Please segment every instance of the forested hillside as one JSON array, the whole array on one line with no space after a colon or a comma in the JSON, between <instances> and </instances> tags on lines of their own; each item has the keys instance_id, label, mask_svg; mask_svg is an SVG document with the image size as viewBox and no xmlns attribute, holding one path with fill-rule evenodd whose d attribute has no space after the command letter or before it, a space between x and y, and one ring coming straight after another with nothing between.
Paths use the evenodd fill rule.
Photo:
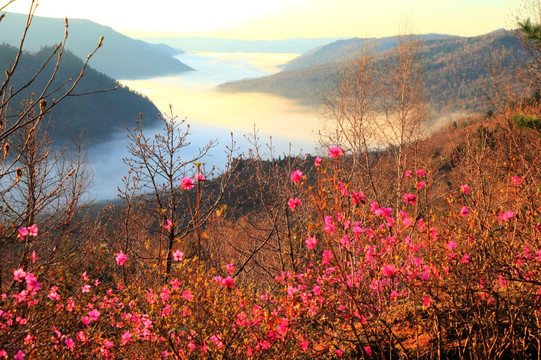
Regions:
<instances>
[{"instance_id":1,"label":"forested hillside","mask_svg":"<svg viewBox=\"0 0 541 360\"><path fill-rule=\"evenodd\" d=\"M286 63L284 67L284 71L290 71L316 65L350 60L358 55L359 50L364 47L371 47L378 52L382 52L390 49L396 45L397 37L392 35L392 37L376 38L355 38L342 40L338 40L329 44L315 48ZM424 34L419 36L419 40L426 41L440 39L452 38L455 36L436 34Z\"/></svg>"},{"instance_id":2,"label":"forested hillside","mask_svg":"<svg viewBox=\"0 0 541 360\"><path fill-rule=\"evenodd\" d=\"M171 56L182 51L163 44L159 45L149 44L143 41L132 39L115 31L111 28L88 20L78 19L69 19L69 35L66 47L83 60L94 48L98 42L100 36L104 36L103 48L91 59L90 65L99 71L115 79L137 79L171 74L193 70L188 66ZM25 50L35 52L44 46L50 46L60 42L63 37L65 24L64 19L40 17L34 17L25 42ZM0 23L1 41L14 46L18 46L26 20L26 15L11 13L7 13Z\"/></svg>"},{"instance_id":3,"label":"forested hillside","mask_svg":"<svg viewBox=\"0 0 541 360\"><path fill-rule=\"evenodd\" d=\"M94 93L86 96L70 96L56 106L53 112L45 117L44 122L49 124L47 130L55 143L61 146L72 138L82 132L90 144L106 140L115 132L123 131L125 126L133 124L135 120L139 118L139 113L143 113L150 124L157 119L158 110L150 100L122 86L111 78L91 68L87 68L82 79L76 87L75 94ZM79 74L83 64L82 60L67 50L63 56L59 66L57 74L50 88L59 90L46 98L50 103L54 97L59 97L59 91L66 90ZM28 76L37 72L53 51L52 47L45 47L36 53L23 53L21 57L18 70L12 77L14 89L21 87L29 80ZM17 112L16 103L30 97L32 93L37 94L43 89L54 69L54 59L45 68L30 86L22 90L12 103L11 112ZM17 53L17 48L7 45L0 45L0 66L5 69L12 63ZM116 90L104 93L100 91L115 88Z\"/></svg>"},{"instance_id":4,"label":"forested hillside","mask_svg":"<svg viewBox=\"0 0 541 360\"><path fill-rule=\"evenodd\" d=\"M502 69L508 69L516 64L516 58L522 56L519 42L512 32L498 31L481 36L469 38L455 37L444 37L421 40L426 83L428 90L429 102L433 111L439 112L443 110L456 111L486 110L486 100L484 96L486 84L495 74L490 71L491 65L500 60ZM309 104L318 104L322 93L333 86L333 81L344 64L345 60L354 58L359 53L362 42L359 38L346 41L339 41L305 54L287 64L285 70L277 74L256 79L252 79L220 85L221 90L231 92L262 92L282 96ZM388 49L391 39L385 39L380 44L380 49ZM381 62L386 51L380 52ZM297 70L287 71L290 67Z\"/></svg>"}]
</instances>

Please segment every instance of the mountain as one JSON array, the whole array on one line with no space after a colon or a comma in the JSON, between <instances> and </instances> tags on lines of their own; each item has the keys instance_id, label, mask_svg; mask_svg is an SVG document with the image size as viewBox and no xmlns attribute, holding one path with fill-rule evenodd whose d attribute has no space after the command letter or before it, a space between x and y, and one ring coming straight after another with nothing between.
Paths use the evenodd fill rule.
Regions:
<instances>
[{"instance_id":1,"label":"mountain","mask_svg":"<svg viewBox=\"0 0 541 360\"><path fill-rule=\"evenodd\" d=\"M69 142L71 138L83 132L89 146L109 139L113 134L124 130L126 126L133 126L135 120L139 118L139 113L143 114L147 123L151 124L157 121L158 110L151 101L123 86L113 79L91 68L87 68L83 77L75 89L74 95L97 92L107 89L112 89L118 86L116 90L104 93L98 93L81 96L71 96L66 98L53 108L52 112L44 118L44 123L51 125L47 130L55 145L61 146ZM67 50L63 56L56 76L49 89L60 89L47 98L49 105L53 98L57 98L72 85L73 79L77 77L83 65L83 61ZM36 53L30 53L26 52L21 56L19 65L14 73L11 84L15 91L25 84L47 59L53 50L51 47L45 47ZM31 94L38 94L45 86L54 70L54 61L46 66L40 75L35 78L34 82L11 102L12 111L17 111L16 106L22 100L30 98ZM16 56L17 48L5 44L0 46L0 70L5 70Z\"/></svg>"},{"instance_id":2,"label":"mountain","mask_svg":"<svg viewBox=\"0 0 541 360\"><path fill-rule=\"evenodd\" d=\"M151 43L164 43L172 46L176 48L181 48L189 51L232 52L248 52L271 53L302 53L319 46L328 44L342 38L295 38L279 40L272 40L268 41L262 40L253 40L231 39L208 37L178 37L138 36L136 37Z\"/></svg>"},{"instance_id":3,"label":"mountain","mask_svg":"<svg viewBox=\"0 0 541 360\"><path fill-rule=\"evenodd\" d=\"M518 40L510 31L497 31L484 35L470 38L450 36L430 35L423 40L422 50L424 57L425 78L429 97L429 102L434 110L467 111L484 107L483 88L490 79L489 66L495 54L501 55L503 67L508 68L515 64L522 51ZM364 42L373 39L351 39L337 41L322 47L311 50L286 64L284 70L276 74L260 78L228 83L220 85L220 90L228 92L263 92L298 100L307 104L319 104L320 94L331 86L333 78L344 64L343 62L354 57ZM379 61L382 61L382 57L389 49L390 37L379 44Z\"/></svg>"},{"instance_id":4,"label":"mountain","mask_svg":"<svg viewBox=\"0 0 541 360\"><path fill-rule=\"evenodd\" d=\"M366 46L374 46L377 52L382 52L390 49L394 47L397 40L396 36L379 38L355 38L339 40L313 49L286 63L283 69L285 71L291 71L311 66L348 60L357 55L359 50ZM421 41L451 38L456 37L451 35L431 34L424 34L419 36Z\"/></svg>"},{"instance_id":5,"label":"mountain","mask_svg":"<svg viewBox=\"0 0 541 360\"><path fill-rule=\"evenodd\" d=\"M115 79L136 79L160 76L194 70L171 56L182 52L167 45L161 44L149 44L143 41L132 39L115 31L109 27L98 24L88 20L74 19L69 20L68 38L66 47L78 57L84 59L94 50L99 40L100 36L104 36L103 45L89 63L97 70ZM64 19L34 17L26 38L24 49L31 52L39 51L41 47L59 43L63 39L65 23ZM12 13L8 13L0 23L0 43L6 43L14 46L18 46L26 21L27 15Z\"/></svg>"}]
</instances>

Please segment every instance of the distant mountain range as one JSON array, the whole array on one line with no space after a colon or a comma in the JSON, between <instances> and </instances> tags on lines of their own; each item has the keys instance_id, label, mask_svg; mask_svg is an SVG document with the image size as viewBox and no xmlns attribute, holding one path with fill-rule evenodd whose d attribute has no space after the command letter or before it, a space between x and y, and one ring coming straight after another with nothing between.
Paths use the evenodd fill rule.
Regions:
<instances>
[{"instance_id":1,"label":"distant mountain range","mask_svg":"<svg viewBox=\"0 0 541 360\"><path fill-rule=\"evenodd\" d=\"M333 42L313 49L290 61L284 66L283 71L289 71L296 70L311 66L336 62L339 62L350 59L358 54L359 50L365 46L374 46L377 52L382 52L390 49L394 47L397 39L395 35L391 37L377 38L355 38L339 40ZM436 34L419 35L419 40L432 40L450 38L456 38L456 36Z\"/></svg>"},{"instance_id":2,"label":"distant mountain range","mask_svg":"<svg viewBox=\"0 0 541 360\"><path fill-rule=\"evenodd\" d=\"M423 44L425 75L430 103L434 111L484 111L485 101L483 97L484 88L491 75L488 68L495 55L501 56L503 68L513 67L522 51L518 39L509 31L499 30L485 35L470 38L432 34L420 36ZM244 80L220 85L220 90L228 92L263 92L301 101L307 104L319 103L321 93L332 86L332 80L346 60L354 58L364 44L374 41L381 56L394 46L395 37L380 39L359 39L339 40L311 50L285 64L284 70L279 73L261 78Z\"/></svg>"},{"instance_id":3,"label":"distant mountain range","mask_svg":"<svg viewBox=\"0 0 541 360\"><path fill-rule=\"evenodd\" d=\"M69 19L68 38L66 47L78 57L84 59L93 51L102 35L104 36L103 47L95 54L90 63L95 69L115 79L139 79L173 74L192 70L191 68L171 56L183 52L165 44L150 44L140 40L134 40L113 30L112 28L98 24L88 20L76 19ZM24 49L31 52L38 52L42 47L59 43L62 39L64 34L64 19L34 17L26 39ZM7 13L0 23L0 42L18 47L26 21L27 15L12 13Z\"/></svg>"},{"instance_id":4,"label":"distant mountain range","mask_svg":"<svg viewBox=\"0 0 541 360\"><path fill-rule=\"evenodd\" d=\"M150 100L122 86L115 80L91 68L87 68L83 77L75 89L74 95L94 92L119 87L115 90L110 92L68 97L54 107L51 113L44 118L44 123L49 125L46 130L56 146L62 146L67 143L74 137L83 132L89 146L108 140L113 134L123 131L126 126L132 126L139 117L139 113L143 114L148 125L155 124L158 120L158 109ZM18 67L14 73L11 84L15 91L25 84L47 59L52 51L52 47L44 47L36 53L23 53ZM51 94L48 99L48 103L52 103L52 98L57 98L71 86L70 78L76 78L82 67L83 61L67 50L62 58L55 81L51 84L50 89L60 89L57 93ZM40 93L53 71L54 60L42 72L31 85L27 88L10 103L11 111L16 112L19 102L30 97L32 93ZM12 46L4 44L0 46L0 70L6 70L15 57L18 49Z\"/></svg>"},{"instance_id":5,"label":"distant mountain range","mask_svg":"<svg viewBox=\"0 0 541 360\"><path fill-rule=\"evenodd\" d=\"M138 38L151 43L164 43L174 47L196 52L248 52L271 53L300 53L308 51L314 48L328 44L342 38L333 37L323 38L297 38L278 40L253 40L231 39L208 37L170 37L148 36L138 36Z\"/></svg>"}]
</instances>

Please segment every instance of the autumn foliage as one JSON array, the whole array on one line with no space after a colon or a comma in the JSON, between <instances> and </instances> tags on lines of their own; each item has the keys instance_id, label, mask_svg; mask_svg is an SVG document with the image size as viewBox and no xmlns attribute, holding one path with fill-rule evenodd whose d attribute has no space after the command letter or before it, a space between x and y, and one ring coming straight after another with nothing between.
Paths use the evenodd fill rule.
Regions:
<instances>
[{"instance_id":1,"label":"autumn foliage","mask_svg":"<svg viewBox=\"0 0 541 360\"><path fill-rule=\"evenodd\" d=\"M87 262L77 271L66 271L61 264L50 268L40 260L40 253L32 253L26 268L13 269L11 285L3 291L0 314L1 355L17 359L42 358L218 358L241 359L312 358L533 358L539 353L541 294L541 206L539 188L539 138L532 133L500 128L492 136L508 131L517 142L533 141L533 145L508 153L509 159L496 157L482 167L492 166L493 176L482 179L464 176L445 193L433 194L438 176L452 176L441 170L429 170L431 161L403 173L407 190L398 209L374 201L348 182L347 157L339 146L329 149L329 156L280 175L290 197L282 203L293 247L274 256L290 256L283 270L275 272L272 286L257 286L257 279L239 269L243 256L230 252L233 263L202 262L196 255L184 256L182 243L174 253L171 273L143 283L133 253L116 252L102 248L86 249L102 259L100 263ZM19 239L41 236L34 226L18 229ZM193 179L182 178L183 192L195 191L184 184L200 182L203 174L196 172ZM500 138L484 158L490 159L503 143ZM468 150L478 155L484 150L476 145ZM465 158L455 169L472 166ZM171 231L171 222L165 222L162 232ZM465 126L464 134L478 125ZM462 138L462 146L468 143L468 134ZM208 234L218 238L209 227Z\"/></svg>"}]
</instances>

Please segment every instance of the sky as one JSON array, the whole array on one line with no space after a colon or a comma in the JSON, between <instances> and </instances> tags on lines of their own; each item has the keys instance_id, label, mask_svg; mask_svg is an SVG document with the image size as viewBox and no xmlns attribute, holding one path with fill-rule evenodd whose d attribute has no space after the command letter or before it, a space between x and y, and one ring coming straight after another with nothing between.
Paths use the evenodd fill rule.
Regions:
<instances>
[{"instance_id":1,"label":"sky","mask_svg":"<svg viewBox=\"0 0 541 360\"><path fill-rule=\"evenodd\" d=\"M36 15L51 17L85 18L107 26L131 36L157 35L206 36L254 40L274 40L290 38L341 37L380 37L394 35L401 31L401 24L406 24L415 33L441 33L465 36L476 36L501 28L513 27L513 15L525 0L263 0L94 0L90 1L74 0L41 0ZM17 0L7 8L14 12L26 13L31 0ZM0 0L1 5L8 0Z\"/></svg>"}]
</instances>

